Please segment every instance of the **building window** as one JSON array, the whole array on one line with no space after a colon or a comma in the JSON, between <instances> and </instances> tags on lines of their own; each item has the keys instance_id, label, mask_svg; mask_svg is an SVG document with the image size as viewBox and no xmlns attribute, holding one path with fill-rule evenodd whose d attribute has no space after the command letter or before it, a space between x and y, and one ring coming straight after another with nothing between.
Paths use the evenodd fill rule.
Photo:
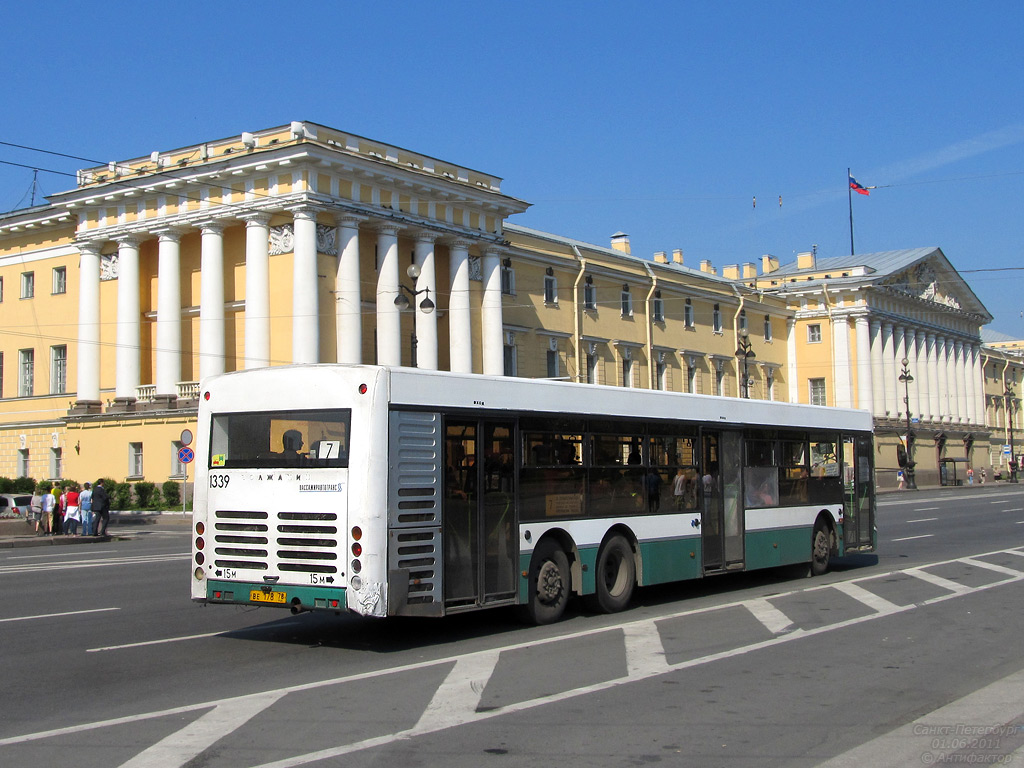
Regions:
<instances>
[{"instance_id":1,"label":"building window","mask_svg":"<svg viewBox=\"0 0 1024 768\"><path fill-rule=\"evenodd\" d=\"M19 397L24 397L31 396L34 391L34 349L25 349L19 351Z\"/></svg>"},{"instance_id":2,"label":"building window","mask_svg":"<svg viewBox=\"0 0 1024 768\"><path fill-rule=\"evenodd\" d=\"M504 376L517 376L517 359L516 346L511 343L506 343L503 348L504 358Z\"/></svg>"},{"instance_id":3,"label":"building window","mask_svg":"<svg viewBox=\"0 0 1024 768\"><path fill-rule=\"evenodd\" d=\"M515 295L515 274L513 269L509 266L502 265L500 274L501 278L501 292L505 295Z\"/></svg>"},{"instance_id":4,"label":"building window","mask_svg":"<svg viewBox=\"0 0 1024 768\"><path fill-rule=\"evenodd\" d=\"M18 477L30 477L29 470L30 457L28 449L18 449Z\"/></svg>"},{"instance_id":5,"label":"building window","mask_svg":"<svg viewBox=\"0 0 1024 768\"><path fill-rule=\"evenodd\" d=\"M179 457L179 451L184 445L179 441L172 441L171 468L171 477L178 477L183 478L187 476L187 464L181 461Z\"/></svg>"},{"instance_id":6,"label":"building window","mask_svg":"<svg viewBox=\"0 0 1024 768\"><path fill-rule=\"evenodd\" d=\"M766 314L764 317L764 341L771 341L773 337L772 334L772 328L770 316Z\"/></svg>"},{"instance_id":7,"label":"building window","mask_svg":"<svg viewBox=\"0 0 1024 768\"><path fill-rule=\"evenodd\" d=\"M144 475L143 466L143 444L140 442L129 442L129 476L134 477L141 477Z\"/></svg>"},{"instance_id":8,"label":"building window","mask_svg":"<svg viewBox=\"0 0 1024 768\"><path fill-rule=\"evenodd\" d=\"M652 304L652 313L654 322L663 322L665 318L664 315L664 304L660 291L655 291L654 298Z\"/></svg>"},{"instance_id":9,"label":"building window","mask_svg":"<svg viewBox=\"0 0 1024 768\"><path fill-rule=\"evenodd\" d=\"M684 327L688 329L694 328L694 311L691 298L686 298L684 306Z\"/></svg>"},{"instance_id":10,"label":"building window","mask_svg":"<svg viewBox=\"0 0 1024 768\"><path fill-rule=\"evenodd\" d=\"M745 309L740 311L738 319L738 331L742 333L744 331L748 330L747 322L747 318Z\"/></svg>"},{"instance_id":11,"label":"building window","mask_svg":"<svg viewBox=\"0 0 1024 768\"><path fill-rule=\"evenodd\" d=\"M629 286L624 284L621 293L621 315L624 317L631 317L633 313L631 295L629 291Z\"/></svg>"},{"instance_id":12,"label":"building window","mask_svg":"<svg viewBox=\"0 0 1024 768\"><path fill-rule=\"evenodd\" d=\"M557 304L558 300L557 291L557 278L552 275L546 275L544 279L544 300L546 304Z\"/></svg>"},{"instance_id":13,"label":"building window","mask_svg":"<svg viewBox=\"0 0 1024 768\"><path fill-rule=\"evenodd\" d=\"M589 310L597 310L596 293L596 288L591 281L584 284L584 309Z\"/></svg>"},{"instance_id":14,"label":"building window","mask_svg":"<svg viewBox=\"0 0 1024 768\"><path fill-rule=\"evenodd\" d=\"M820 324L812 324L807 327L808 343L820 343L822 340Z\"/></svg>"},{"instance_id":15,"label":"building window","mask_svg":"<svg viewBox=\"0 0 1024 768\"><path fill-rule=\"evenodd\" d=\"M559 365L559 356L558 351L549 349L547 353L546 361L547 365L547 378L556 378L560 376Z\"/></svg>"},{"instance_id":16,"label":"building window","mask_svg":"<svg viewBox=\"0 0 1024 768\"><path fill-rule=\"evenodd\" d=\"M809 379L809 402L813 405L827 405L826 398L825 378L819 378L817 379Z\"/></svg>"},{"instance_id":17,"label":"building window","mask_svg":"<svg viewBox=\"0 0 1024 768\"><path fill-rule=\"evenodd\" d=\"M67 289L66 280L66 267L57 267L52 269L52 294L65 294Z\"/></svg>"},{"instance_id":18,"label":"building window","mask_svg":"<svg viewBox=\"0 0 1024 768\"><path fill-rule=\"evenodd\" d=\"M62 448L51 448L50 453L50 469L49 479L63 479Z\"/></svg>"},{"instance_id":19,"label":"building window","mask_svg":"<svg viewBox=\"0 0 1024 768\"><path fill-rule=\"evenodd\" d=\"M719 304L715 304L713 307L713 316L712 329L714 333L722 333L723 330L721 309Z\"/></svg>"},{"instance_id":20,"label":"building window","mask_svg":"<svg viewBox=\"0 0 1024 768\"><path fill-rule=\"evenodd\" d=\"M624 359L622 362L622 384L624 387L631 388L633 387L633 361L630 359Z\"/></svg>"},{"instance_id":21,"label":"building window","mask_svg":"<svg viewBox=\"0 0 1024 768\"><path fill-rule=\"evenodd\" d=\"M34 298L34 272L26 272L21 274L21 299Z\"/></svg>"},{"instance_id":22,"label":"building window","mask_svg":"<svg viewBox=\"0 0 1024 768\"><path fill-rule=\"evenodd\" d=\"M51 346L50 394L64 394L67 390L66 386L67 372L67 345Z\"/></svg>"},{"instance_id":23,"label":"building window","mask_svg":"<svg viewBox=\"0 0 1024 768\"><path fill-rule=\"evenodd\" d=\"M586 359L586 382L589 384L597 384L597 373L598 359L595 354L587 354Z\"/></svg>"}]
</instances>

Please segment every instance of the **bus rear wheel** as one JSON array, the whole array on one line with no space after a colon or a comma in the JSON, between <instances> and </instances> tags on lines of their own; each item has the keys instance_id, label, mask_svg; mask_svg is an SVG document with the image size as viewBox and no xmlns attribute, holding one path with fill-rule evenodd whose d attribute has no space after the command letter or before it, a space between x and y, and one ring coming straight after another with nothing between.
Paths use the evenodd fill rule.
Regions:
<instances>
[{"instance_id":1,"label":"bus rear wheel","mask_svg":"<svg viewBox=\"0 0 1024 768\"><path fill-rule=\"evenodd\" d=\"M527 607L528 619L537 625L553 623L562 617L567 604L570 592L570 576L568 559L564 551L552 540L545 540L534 550L529 575L529 597Z\"/></svg>"},{"instance_id":2,"label":"bus rear wheel","mask_svg":"<svg viewBox=\"0 0 1024 768\"><path fill-rule=\"evenodd\" d=\"M631 601L636 581L636 564L631 546L623 536L618 535L609 539L599 552L596 573L596 591L592 600L588 601L595 610L606 613L613 613L625 609Z\"/></svg>"},{"instance_id":3,"label":"bus rear wheel","mask_svg":"<svg viewBox=\"0 0 1024 768\"><path fill-rule=\"evenodd\" d=\"M820 522L815 526L812 541L812 555L810 569L812 576L819 576L824 574L829 569L831 550L831 534L827 525Z\"/></svg>"}]
</instances>

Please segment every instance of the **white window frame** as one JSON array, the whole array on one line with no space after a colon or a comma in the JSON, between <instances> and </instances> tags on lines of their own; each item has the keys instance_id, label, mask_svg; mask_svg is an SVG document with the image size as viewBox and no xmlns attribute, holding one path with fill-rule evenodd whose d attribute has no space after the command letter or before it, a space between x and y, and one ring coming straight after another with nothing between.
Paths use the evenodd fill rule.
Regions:
<instances>
[{"instance_id":1,"label":"white window frame","mask_svg":"<svg viewBox=\"0 0 1024 768\"><path fill-rule=\"evenodd\" d=\"M713 333L719 334L723 333L722 315L719 303L713 305L712 324L712 329Z\"/></svg>"},{"instance_id":2,"label":"white window frame","mask_svg":"<svg viewBox=\"0 0 1024 768\"><path fill-rule=\"evenodd\" d=\"M50 470L49 479L63 479L63 465L62 448L58 447L50 448Z\"/></svg>"},{"instance_id":3,"label":"white window frame","mask_svg":"<svg viewBox=\"0 0 1024 768\"><path fill-rule=\"evenodd\" d=\"M808 379L808 402L812 405L827 405L827 393L826 380L823 378Z\"/></svg>"},{"instance_id":4,"label":"white window frame","mask_svg":"<svg viewBox=\"0 0 1024 768\"><path fill-rule=\"evenodd\" d=\"M21 273L21 299L30 299L34 297L34 272L30 271Z\"/></svg>"},{"instance_id":5,"label":"white window frame","mask_svg":"<svg viewBox=\"0 0 1024 768\"><path fill-rule=\"evenodd\" d=\"M50 348L51 353L50 368L50 394L63 394L67 392L67 345L55 345Z\"/></svg>"},{"instance_id":6,"label":"white window frame","mask_svg":"<svg viewBox=\"0 0 1024 768\"><path fill-rule=\"evenodd\" d=\"M597 354L586 353L586 382L590 384L597 384L598 364L599 359Z\"/></svg>"},{"instance_id":7,"label":"white window frame","mask_svg":"<svg viewBox=\"0 0 1024 768\"><path fill-rule=\"evenodd\" d=\"M505 376L514 377L518 375L517 346L514 344L505 343L503 346L503 367Z\"/></svg>"},{"instance_id":8,"label":"white window frame","mask_svg":"<svg viewBox=\"0 0 1024 768\"><path fill-rule=\"evenodd\" d=\"M560 363L558 350L547 349L546 354L546 362L547 378L556 378L560 376Z\"/></svg>"},{"instance_id":9,"label":"white window frame","mask_svg":"<svg viewBox=\"0 0 1024 768\"><path fill-rule=\"evenodd\" d=\"M687 365L687 393L696 394L696 385L697 367L694 365Z\"/></svg>"},{"instance_id":10,"label":"white window frame","mask_svg":"<svg viewBox=\"0 0 1024 768\"><path fill-rule=\"evenodd\" d=\"M596 287L591 283L585 283L584 286L583 302L585 310L597 310L596 291Z\"/></svg>"},{"instance_id":11,"label":"white window frame","mask_svg":"<svg viewBox=\"0 0 1024 768\"><path fill-rule=\"evenodd\" d=\"M18 449L18 477L30 477L30 453L28 448Z\"/></svg>"},{"instance_id":12,"label":"white window frame","mask_svg":"<svg viewBox=\"0 0 1024 768\"><path fill-rule=\"evenodd\" d=\"M769 342L773 340L771 317L767 313L764 317L764 340Z\"/></svg>"},{"instance_id":13,"label":"white window frame","mask_svg":"<svg viewBox=\"0 0 1024 768\"><path fill-rule=\"evenodd\" d=\"M746 330L748 330L748 322L747 320L746 309L741 309L738 318L738 331L741 333Z\"/></svg>"},{"instance_id":14,"label":"white window frame","mask_svg":"<svg viewBox=\"0 0 1024 768\"><path fill-rule=\"evenodd\" d=\"M634 388L633 375L633 360L630 358L623 358L621 367L623 383L622 386L626 388Z\"/></svg>"},{"instance_id":15,"label":"white window frame","mask_svg":"<svg viewBox=\"0 0 1024 768\"><path fill-rule=\"evenodd\" d=\"M34 349L21 349L19 352L18 391L18 397L29 397L33 395L34 391Z\"/></svg>"},{"instance_id":16,"label":"white window frame","mask_svg":"<svg viewBox=\"0 0 1024 768\"><path fill-rule=\"evenodd\" d=\"M129 455L128 453L129 467L128 477L144 477L144 463L143 442L129 442L128 445Z\"/></svg>"},{"instance_id":17,"label":"white window frame","mask_svg":"<svg viewBox=\"0 0 1024 768\"><path fill-rule=\"evenodd\" d=\"M694 310L691 298L686 298L684 305L684 327L687 329L692 329L695 327L694 314Z\"/></svg>"},{"instance_id":18,"label":"white window frame","mask_svg":"<svg viewBox=\"0 0 1024 768\"><path fill-rule=\"evenodd\" d=\"M557 278L552 275L545 275L544 280L544 300L545 304L557 305L558 299Z\"/></svg>"},{"instance_id":19,"label":"white window frame","mask_svg":"<svg viewBox=\"0 0 1024 768\"><path fill-rule=\"evenodd\" d=\"M622 291L620 296L621 302L621 317L633 317L632 297L627 285Z\"/></svg>"},{"instance_id":20,"label":"white window frame","mask_svg":"<svg viewBox=\"0 0 1024 768\"><path fill-rule=\"evenodd\" d=\"M656 369L655 384L657 389L661 391L668 391L668 378L667 374L668 370L668 364L662 361L658 361L656 364Z\"/></svg>"},{"instance_id":21,"label":"white window frame","mask_svg":"<svg viewBox=\"0 0 1024 768\"><path fill-rule=\"evenodd\" d=\"M653 299L652 304L652 318L654 322L664 322L665 318L664 311L664 302L662 298L656 295Z\"/></svg>"},{"instance_id":22,"label":"white window frame","mask_svg":"<svg viewBox=\"0 0 1024 768\"><path fill-rule=\"evenodd\" d=\"M504 295L515 295L516 291L515 282L515 273L513 267L502 265L500 273L501 279L501 293Z\"/></svg>"},{"instance_id":23,"label":"white window frame","mask_svg":"<svg viewBox=\"0 0 1024 768\"><path fill-rule=\"evenodd\" d=\"M807 343L811 344L820 343L822 342L821 324L809 324L807 327Z\"/></svg>"},{"instance_id":24,"label":"white window frame","mask_svg":"<svg viewBox=\"0 0 1024 768\"><path fill-rule=\"evenodd\" d=\"M52 295L65 294L67 291L67 272L66 267L60 266L62 267L54 267L52 271Z\"/></svg>"}]
</instances>

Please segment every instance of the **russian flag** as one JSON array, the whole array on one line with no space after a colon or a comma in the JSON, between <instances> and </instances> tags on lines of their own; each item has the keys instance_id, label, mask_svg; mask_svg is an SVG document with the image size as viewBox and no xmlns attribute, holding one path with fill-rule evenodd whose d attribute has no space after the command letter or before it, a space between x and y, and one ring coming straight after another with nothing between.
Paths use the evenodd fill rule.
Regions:
<instances>
[{"instance_id":1,"label":"russian flag","mask_svg":"<svg viewBox=\"0 0 1024 768\"><path fill-rule=\"evenodd\" d=\"M849 178L849 188L863 195L870 195L869 189L863 186L851 175Z\"/></svg>"}]
</instances>

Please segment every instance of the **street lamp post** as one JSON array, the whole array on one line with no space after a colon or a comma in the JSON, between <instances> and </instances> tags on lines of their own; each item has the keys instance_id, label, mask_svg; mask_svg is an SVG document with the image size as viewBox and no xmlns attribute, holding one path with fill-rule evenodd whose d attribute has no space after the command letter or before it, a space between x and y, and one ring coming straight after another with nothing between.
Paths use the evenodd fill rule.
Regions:
<instances>
[{"instance_id":1,"label":"street lamp post","mask_svg":"<svg viewBox=\"0 0 1024 768\"><path fill-rule=\"evenodd\" d=\"M435 310L435 304L429 297L430 288L426 287L416 290L399 283L399 291L394 301L395 306L401 311L407 310L411 304L405 293L409 294L414 299L421 294L426 294L419 304L419 310L428 315ZM412 367L417 367L417 351L418 341L414 323L412 334L412 355L411 359ZM419 265L413 264L407 268L408 277L414 281L419 278L421 271Z\"/></svg>"},{"instance_id":2,"label":"street lamp post","mask_svg":"<svg viewBox=\"0 0 1024 768\"><path fill-rule=\"evenodd\" d=\"M740 390L742 398L749 399L749 360L755 356L750 342L748 336L748 330L744 328L740 331L736 355L742 362L742 377Z\"/></svg>"},{"instance_id":3,"label":"street lamp post","mask_svg":"<svg viewBox=\"0 0 1024 768\"><path fill-rule=\"evenodd\" d=\"M1013 420L1014 408L1014 399L1015 394L1008 385L1004 393L1006 408L1010 454L1010 460L1009 465L1010 473L1009 482L1014 483L1018 483L1017 472L1017 466L1014 442Z\"/></svg>"},{"instance_id":4,"label":"street lamp post","mask_svg":"<svg viewBox=\"0 0 1024 768\"><path fill-rule=\"evenodd\" d=\"M914 444L914 434L912 429L911 416L909 405L909 384L913 382L914 378L911 374L908 366L909 360L905 357L901 360L902 370L898 380L903 383L905 392L904 399L906 418L906 481L908 490L916 490L915 463L913 458Z\"/></svg>"}]
</instances>

